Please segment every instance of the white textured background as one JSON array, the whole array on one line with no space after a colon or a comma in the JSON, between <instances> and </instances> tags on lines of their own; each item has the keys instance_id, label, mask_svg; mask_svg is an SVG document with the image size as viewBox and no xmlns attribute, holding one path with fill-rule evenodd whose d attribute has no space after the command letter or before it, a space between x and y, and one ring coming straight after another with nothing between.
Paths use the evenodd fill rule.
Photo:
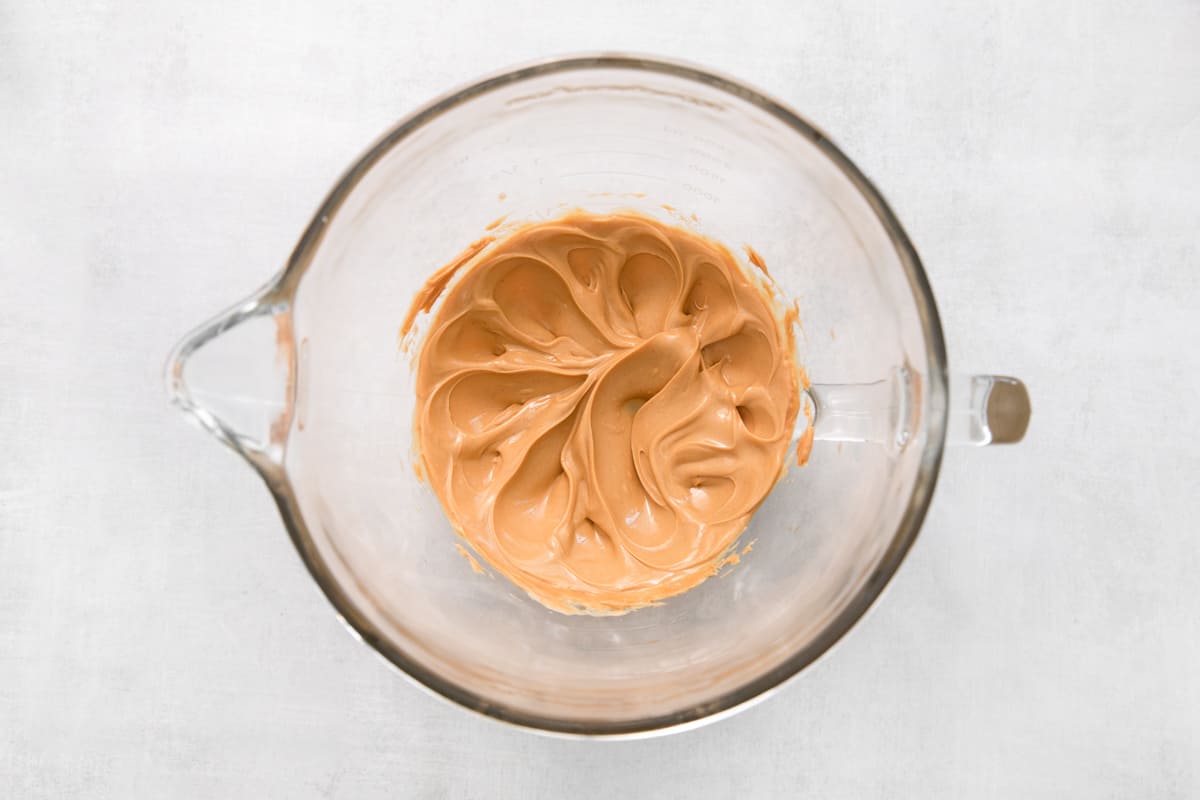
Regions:
<instances>
[{"instance_id":1,"label":"white textured background","mask_svg":"<svg viewBox=\"0 0 1200 800\"><path fill-rule=\"evenodd\" d=\"M947 3L543 2L453 4L437 13L402 4L27 2L0 2L0 795L7 797L946 797L1195 797L1200 795L1200 238L1200 6L1197 2ZM956 368L1016 373L1031 385L1036 416L1024 446L949 453L923 536L878 607L842 644L773 699L730 720L662 740L617 743L547 740L476 718L415 690L345 633L298 563L267 494L245 465L167 408L159 374L166 351L187 328L254 288L281 264L329 184L366 143L418 104L481 73L533 57L599 47L631 49L699 61L766 89L824 127L884 190L924 256L938 298Z\"/></svg>"}]
</instances>

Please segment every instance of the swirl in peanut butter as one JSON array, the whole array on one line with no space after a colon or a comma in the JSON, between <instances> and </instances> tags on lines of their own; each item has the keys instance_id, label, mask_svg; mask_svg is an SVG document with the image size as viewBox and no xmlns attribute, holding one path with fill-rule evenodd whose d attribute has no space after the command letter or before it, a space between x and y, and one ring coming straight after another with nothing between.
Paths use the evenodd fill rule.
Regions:
<instances>
[{"instance_id":1,"label":"swirl in peanut butter","mask_svg":"<svg viewBox=\"0 0 1200 800\"><path fill-rule=\"evenodd\" d=\"M416 429L426 475L453 525L492 566L545 605L563 612L620 613L687 590L711 575L782 473L798 408L797 378L791 350L763 292L751 283L725 248L705 238L636 215L577 215L521 229L470 259L437 310L418 360Z\"/></svg>"}]
</instances>

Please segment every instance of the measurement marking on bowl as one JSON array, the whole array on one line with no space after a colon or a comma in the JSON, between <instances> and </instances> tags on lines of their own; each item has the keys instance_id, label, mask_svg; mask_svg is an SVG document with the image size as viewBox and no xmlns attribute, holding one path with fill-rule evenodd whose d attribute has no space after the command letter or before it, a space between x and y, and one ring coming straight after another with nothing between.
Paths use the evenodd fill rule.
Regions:
<instances>
[{"instance_id":1,"label":"measurement marking on bowl","mask_svg":"<svg viewBox=\"0 0 1200 800\"><path fill-rule=\"evenodd\" d=\"M661 181L665 183L668 179L664 177L633 172L617 171L584 171L586 172L564 173L559 176L565 178L600 176L612 176L631 177L640 179Z\"/></svg>"},{"instance_id":2,"label":"measurement marking on bowl","mask_svg":"<svg viewBox=\"0 0 1200 800\"><path fill-rule=\"evenodd\" d=\"M662 154L654 154L630 150L614 149L592 149L590 150L582 150L559 154L566 159L571 159L577 156L632 156L638 158L642 158L653 159L661 161L672 161L669 156Z\"/></svg>"}]
</instances>

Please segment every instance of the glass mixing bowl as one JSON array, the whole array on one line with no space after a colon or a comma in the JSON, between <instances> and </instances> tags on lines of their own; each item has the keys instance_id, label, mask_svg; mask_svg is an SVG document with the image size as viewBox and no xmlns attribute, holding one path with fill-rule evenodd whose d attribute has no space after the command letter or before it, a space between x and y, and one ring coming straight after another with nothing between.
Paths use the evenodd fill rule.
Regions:
<instances>
[{"instance_id":1,"label":"glass mixing bowl","mask_svg":"<svg viewBox=\"0 0 1200 800\"><path fill-rule=\"evenodd\" d=\"M168 388L177 405L251 463L272 491L293 541L312 576L352 630L412 679L459 704L496 718L548 731L597 735L646 733L710 719L764 695L820 656L859 619L897 569L925 516L947 438L976 444L1020 439L1029 416L1028 397L1019 381L991 376L966 376L950 386L943 338L931 291L915 250L880 194L823 133L778 103L739 83L687 66L627 56L593 56L535 64L488 78L436 101L394 127L353 165L328 195L281 273L256 294L193 332L170 354ZM415 472L413 370L416 348L403 353L396 338L410 303L425 280L503 215L518 222L555 218L571 208L597 212L630 209L702 232L739 252L745 243L762 255L782 295L797 300L804 329L797 356L816 382L807 396L816 442L807 466L790 469L755 515L740 544L754 543L741 562L685 594L621 616L564 615L547 609L489 569L479 575L462 555L437 499Z\"/></svg>"}]
</instances>

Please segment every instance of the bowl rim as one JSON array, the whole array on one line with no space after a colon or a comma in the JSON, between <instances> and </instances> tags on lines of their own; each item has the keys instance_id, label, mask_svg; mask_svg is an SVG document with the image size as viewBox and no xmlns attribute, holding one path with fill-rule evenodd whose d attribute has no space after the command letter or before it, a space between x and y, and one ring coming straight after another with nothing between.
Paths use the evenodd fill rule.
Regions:
<instances>
[{"instance_id":1,"label":"bowl rim","mask_svg":"<svg viewBox=\"0 0 1200 800\"><path fill-rule=\"evenodd\" d=\"M394 147L431 120L486 93L534 78L575 71L617 69L649 72L692 81L745 101L776 118L817 147L854 185L884 227L904 269L923 329L928 370L923 388L927 399L925 440L909 502L880 561L854 597L813 640L772 669L710 701L670 713L629 720L574 719L537 714L494 702L428 669L387 638L344 592L313 543L282 463L258 458L250 459L272 493L290 537L308 571L351 632L413 682L434 694L486 717L542 733L572 737L637 738L684 730L726 717L768 697L828 651L859 621L894 575L915 540L932 499L945 447L947 419L947 358L943 334L932 290L918 254L896 216L875 186L824 132L783 104L737 80L679 61L625 53L604 52L538 60L499 72L441 96L396 123L364 151L333 185L298 241L286 265L268 291L275 299L289 302L339 208L368 171Z\"/></svg>"}]
</instances>

